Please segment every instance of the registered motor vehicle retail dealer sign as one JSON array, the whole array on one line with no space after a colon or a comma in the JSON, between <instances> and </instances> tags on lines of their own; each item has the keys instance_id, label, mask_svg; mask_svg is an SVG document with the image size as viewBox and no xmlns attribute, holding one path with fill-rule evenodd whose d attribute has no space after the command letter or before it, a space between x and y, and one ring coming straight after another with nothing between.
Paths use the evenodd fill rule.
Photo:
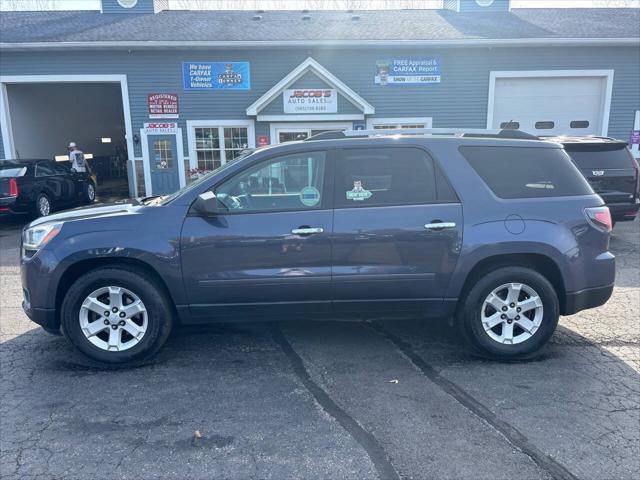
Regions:
<instances>
[{"instance_id":1,"label":"registered motor vehicle retail dealer sign","mask_svg":"<svg viewBox=\"0 0 640 480\"><path fill-rule=\"evenodd\" d=\"M155 119L166 118L179 118L179 112L178 95L169 93L150 93L148 96L148 106L149 118Z\"/></svg>"},{"instance_id":2,"label":"registered motor vehicle retail dealer sign","mask_svg":"<svg viewBox=\"0 0 640 480\"><path fill-rule=\"evenodd\" d=\"M312 114L337 113L338 109L337 94L337 90L333 89L286 89L283 93L283 110L285 114Z\"/></svg>"},{"instance_id":3,"label":"registered motor vehicle retail dealer sign","mask_svg":"<svg viewBox=\"0 0 640 480\"><path fill-rule=\"evenodd\" d=\"M427 58L399 58L387 60L378 60L376 63L376 71L374 79L374 83L378 85L417 85L439 83L441 82L440 66L440 59L433 57Z\"/></svg>"},{"instance_id":4,"label":"registered motor vehicle retail dealer sign","mask_svg":"<svg viewBox=\"0 0 640 480\"><path fill-rule=\"evenodd\" d=\"M249 62L183 62L183 89L188 90L250 90L250 66Z\"/></svg>"}]
</instances>

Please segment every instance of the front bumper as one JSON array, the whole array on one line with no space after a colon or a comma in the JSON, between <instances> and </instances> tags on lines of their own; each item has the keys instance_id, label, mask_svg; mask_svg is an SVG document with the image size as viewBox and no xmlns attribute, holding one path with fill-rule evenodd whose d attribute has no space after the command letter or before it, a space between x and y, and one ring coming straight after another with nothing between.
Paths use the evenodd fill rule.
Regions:
<instances>
[{"instance_id":1,"label":"front bumper","mask_svg":"<svg viewBox=\"0 0 640 480\"><path fill-rule=\"evenodd\" d=\"M53 333L59 333L60 329L60 326L55 309L32 308L25 299L22 303L22 307L25 313L31 320L39 325L47 331Z\"/></svg>"},{"instance_id":2,"label":"front bumper","mask_svg":"<svg viewBox=\"0 0 640 480\"><path fill-rule=\"evenodd\" d=\"M564 315L571 315L583 310L597 307L605 304L612 295L614 283L604 286L589 288L575 292L566 292L564 306L562 313Z\"/></svg>"}]
</instances>

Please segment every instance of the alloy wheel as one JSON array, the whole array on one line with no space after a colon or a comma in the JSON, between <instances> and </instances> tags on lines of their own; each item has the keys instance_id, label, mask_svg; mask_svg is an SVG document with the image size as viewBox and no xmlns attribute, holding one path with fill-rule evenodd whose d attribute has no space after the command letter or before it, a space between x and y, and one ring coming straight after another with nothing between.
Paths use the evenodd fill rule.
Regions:
<instances>
[{"instance_id":1,"label":"alloy wheel","mask_svg":"<svg viewBox=\"0 0 640 480\"><path fill-rule=\"evenodd\" d=\"M495 341L502 344L519 344L531 338L540 327L544 313L543 303L537 292L528 285L521 283L508 283L500 286L491 291L484 301L481 310L481 321L486 334Z\"/></svg>"},{"instance_id":2,"label":"alloy wheel","mask_svg":"<svg viewBox=\"0 0 640 480\"><path fill-rule=\"evenodd\" d=\"M145 305L137 295L129 290L118 286L104 286L90 293L82 303L79 314L79 320L81 329L86 338L95 346L106 351L123 351L131 348L138 344L144 336L148 326L148 315Z\"/></svg>"},{"instance_id":3,"label":"alloy wheel","mask_svg":"<svg viewBox=\"0 0 640 480\"><path fill-rule=\"evenodd\" d=\"M91 184L90 183L87 187L87 196L90 202L94 201L95 197L95 189L93 185Z\"/></svg>"},{"instance_id":4,"label":"alloy wheel","mask_svg":"<svg viewBox=\"0 0 640 480\"><path fill-rule=\"evenodd\" d=\"M50 203L47 197L45 196L41 196L38 200L38 211L41 217L42 216L46 216L50 214Z\"/></svg>"}]
</instances>

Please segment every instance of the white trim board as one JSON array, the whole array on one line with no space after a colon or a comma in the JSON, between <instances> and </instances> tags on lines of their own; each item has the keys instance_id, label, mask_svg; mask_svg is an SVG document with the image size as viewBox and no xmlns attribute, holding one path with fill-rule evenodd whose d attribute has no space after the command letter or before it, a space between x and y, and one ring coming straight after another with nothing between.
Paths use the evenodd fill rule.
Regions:
<instances>
[{"instance_id":1,"label":"white trim board","mask_svg":"<svg viewBox=\"0 0 640 480\"><path fill-rule=\"evenodd\" d=\"M414 40L321 40L289 41L283 40L267 41L209 41L205 40L181 41L137 41L51 42L0 43L0 50L44 50L124 48L149 49L168 49L201 48L205 49L218 48L222 49L259 48L328 46L340 48L366 47L371 46L387 47L391 46L458 47L476 47L499 46L511 47L572 46L640 46L639 38L620 37L618 38L514 38L492 39Z\"/></svg>"},{"instance_id":2,"label":"white trim board","mask_svg":"<svg viewBox=\"0 0 640 480\"><path fill-rule=\"evenodd\" d=\"M293 121L308 122L333 121L343 121L364 120L364 114L324 115L318 115L310 114L308 115L258 115L256 119L261 122L289 122Z\"/></svg>"},{"instance_id":3,"label":"white trim board","mask_svg":"<svg viewBox=\"0 0 640 480\"><path fill-rule=\"evenodd\" d=\"M606 136L608 133L608 128L610 116L614 70L535 70L533 71L490 71L490 77L488 97L487 122L487 128L491 130L493 121L495 101L495 95L496 79L503 78L556 78L563 77L567 78L594 77L601 77L606 79L606 87L604 97L603 113L601 135Z\"/></svg>"},{"instance_id":4,"label":"white trim board","mask_svg":"<svg viewBox=\"0 0 640 480\"><path fill-rule=\"evenodd\" d=\"M308 72L312 72L332 87L336 89L340 94L355 106L362 110L363 114L371 114L375 113L375 108L310 56L299 65L251 105L247 108L246 112L248 116L255 116L281 93Z\"/></svg>"},{"instance_id":5,"label":"white trim board","mask_svg":"<svg viewBox=\"0 0 640 480\"><path fill-rule=\"evenodd\" d=\"M222 127L243 127L247 128L248 142L248 148L255 148L255 122L250 119L228 120L220 120L212 119L210 120L187 120L186 122L189 157L188 155L190 169L197 168L198 164L197 157L195 135L195 127L207 127L211 128Z\"/></svg>"},{"instance_id":6,"label":"white trim board","mask_svg":"<svg viewBox=\"0 0 640 480\"><path fill-rule=\"evenodd\" d=\"M278 138L278 130L309 130L314 129L339 130L343 129L347 130L351 130L353 126L351 122L334 123L312 122L298 122L294 123L270 123L270 145L278 144L277 140Z\"/></svg>"},{"instance_id":7,"label":"white trim board","mask_svg":"<svg viewBox=\"0 0 640 480\"><path fill-rule=\"evenodd\" d=\"M182 129L178 127L174 133L150 134L146 133L145 127L140 130L140 137L141 141L145 189L145 196L149 196L153 194L150 167L148 136L152 136L157 135L159 136L176 135L176 144L179 180L180 188L184 187L186 183L184 163L184 157Z\"/></svg>"},{"instance_id":8,"label":"white trim board","mask_svg":"<svg viewBox=\"0 0 640 480\"><path fill-rule=\"evenodd\" d=\"M403 124L425 124L425 128L432 128L433 117L372 117L366 119L366 129L373 129L374 125L385 124L383 125L392 124L398 125Z\"/></svg>"},{"instance_id":9,"label":"white trim board","mask_svg":"<svg viewBox=\"0 0 640 480\"><path fill-rule=\"evenodd\" d=\"M10 120L10 112L6 88L6 84L46 83L119 83L121 92L126 139L128 155L128 160L134 159L134 148L129 96L127 80L127 76L123 74L108 74L104 75L32 75L10 76L0 75L0 124L2 132L2 137L5 153L5 158L10 158L15 157L15 150L13 142L13 137Z\"/></svg>"}]
</instances>

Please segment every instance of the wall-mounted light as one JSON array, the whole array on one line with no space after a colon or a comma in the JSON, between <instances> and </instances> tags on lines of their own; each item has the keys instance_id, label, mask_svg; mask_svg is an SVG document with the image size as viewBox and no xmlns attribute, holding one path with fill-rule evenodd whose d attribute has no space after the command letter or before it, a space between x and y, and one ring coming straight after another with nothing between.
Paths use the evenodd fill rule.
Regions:
<instances>
[{"instance_id":1,"label":"wall-mounted light","mask_svg":"<svg viewBox=\"0 0 640 480\"><path fill-rule=\"evenodd\" d=\"M57 155L54 157L56 161L67 161L69 160L69 156L67 155Z\"/></svg>"},{"instance_id":2,"label":"wall-mounted light","mask_svg":"<svg viewBox=\"0 0 640 480\"><path fill-rule=\"evenodd\" d=\"M102 137L101 139L101 143L111 143L111 138L109 137Z\"/></svg>"}]
</instances>

